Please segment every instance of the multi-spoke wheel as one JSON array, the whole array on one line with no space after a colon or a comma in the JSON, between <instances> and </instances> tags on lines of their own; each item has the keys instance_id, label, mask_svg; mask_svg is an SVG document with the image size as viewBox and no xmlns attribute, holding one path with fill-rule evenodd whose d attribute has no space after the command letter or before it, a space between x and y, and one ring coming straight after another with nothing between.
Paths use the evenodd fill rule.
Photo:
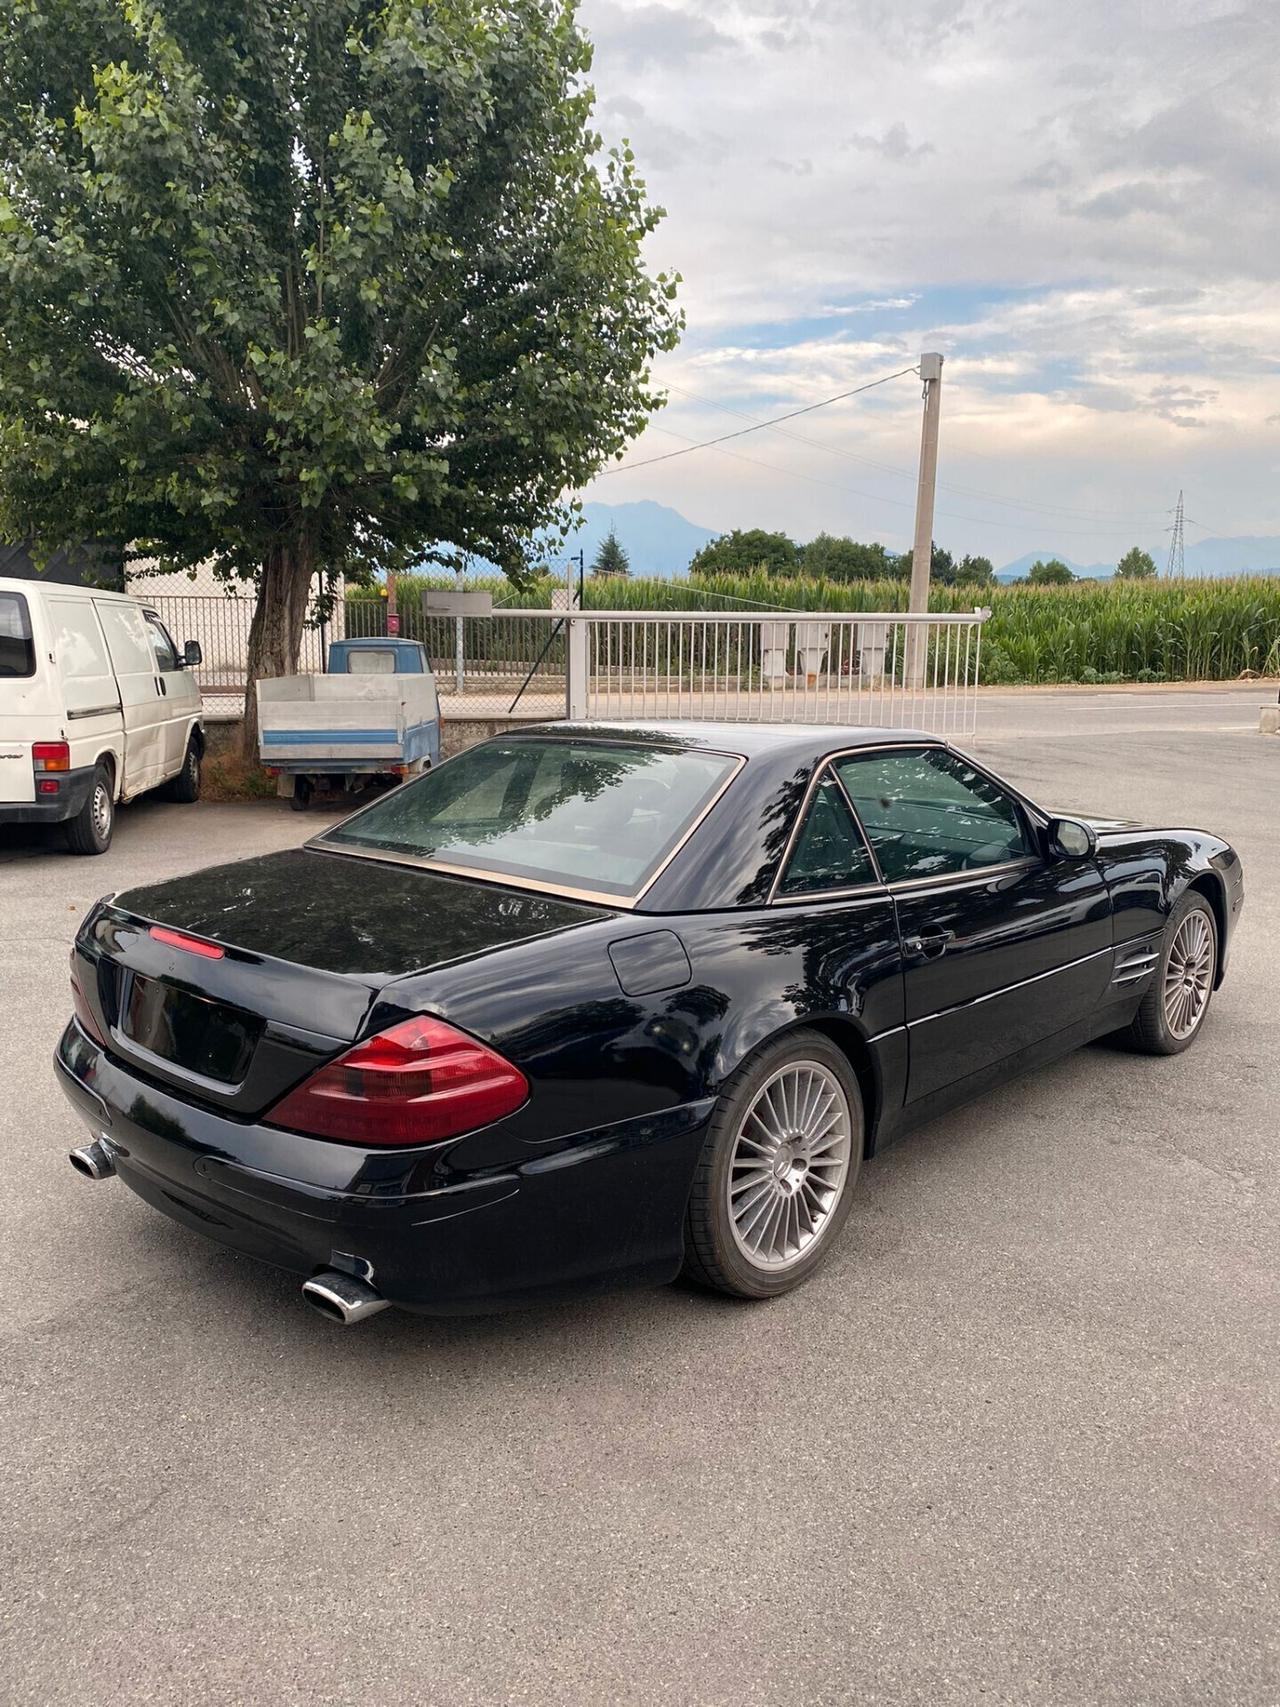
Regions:
<instances>
[{"instance_id":1,"label":"multi-spoke wheel","mask_svg":"<svg viewBox=\"0 0 1280 1707\"><path fill-rule=\"evenodd\" d=\"M1192 908L1183 918L1174 936L1165 965L1163 984L1164 1011L1169 1031L1178 1039L1189 1038L1198 1027L1209 1001L1215 966L1215 947L1212 915L1198 908Z\"/></svg>"},{"instance_id":2,"label":"multi-spoke wheel","mask_svg":"<svg viewBox=\"0 0 1280 1707\"><path fill-rule=\"evenodd\" d=\"M863 1149L863 1113L856 1080L843 1053L820 1033L795 1033L755 1055L728 1083L713 1118L691 1198L687 1225L686 1272L721 1290L745 1297L769 1297L790 1289L812 1273L847 1215Z\"/></svg>"},{"instance_id":3,"label":"multi-spoke wheel","mask_svg":"<svg viewBox=\"0 0 1280 1707\"><path fill-rule=\"evenodd\" d=\"M1146 1053L1175 1054L1189 1046L1198 1033L1210 1003L1217 971L1218 937L1215 916L1206 899L1196 891L1184 896L1170 915L1163 950L1155 973L1128 1032L1130 1042Z\"/></svg>"}]
</instances>

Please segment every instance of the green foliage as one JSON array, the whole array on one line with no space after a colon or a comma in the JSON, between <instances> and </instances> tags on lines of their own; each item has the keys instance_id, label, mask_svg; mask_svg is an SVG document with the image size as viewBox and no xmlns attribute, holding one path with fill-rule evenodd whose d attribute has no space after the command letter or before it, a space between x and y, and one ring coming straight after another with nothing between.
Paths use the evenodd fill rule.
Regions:
<instances>
[{"instance_id":1,"label":"green foliage","mask_svg":"<svg viewBox=\"0 0 1280 1707\"><path fill-rule=\"evenodd\" d=\"M824 532L802 548L801 568L804 575L835 581L888 579L901 574L900 560L880 543L862 543L843 536L833 536Z\"/></svg>"},{"instance_id":2,"label":"green foliage","mask_svg":"<svg viewBox=\"0 0 1280 1707\"><path fill-rule=\"evenodd\" d=\"M617 538L615 530L611 527L608 534L601 544L588 572L595 578L627 578L630 572L628 555Z\"/></svg>"},{"instance_id":3,"label":"green foliage","mask_svg":"<svg viewBox=\"0 0 1280 1707\"><path fill-rule=\"evenodd\" d=\"M647 380L651 355L677 341L674 280L646 273L640 247L658 221L627 148L602 157L591 123L590 49L576 27L574 0L184 0L12 0L0 45L0 537L33 537L45 550L93 537L120 540L172 570L211 560L223 576L262 576L250 658L291 669L315 568L361 577L410 562L441 540L523 577L531 535L570 520L560 500L638 433L656 400Z\"/></svg>"},{"instance_id":4,"label":"green foliage","mask_svg":"<svg viewBox=\"0 0 1280 1707\"><path fill-rule=\"evenodd\" d=\"M1078 581L1070 585L995 585L982 595L993 614L983 627L981 677L986 684L1031 684L1047 682L1229 680L1246 673L1280 676L1280 576L1215 580ZM839 612L906 610L908 588L902 581L834 582L799 578L783 582L762 571L748 576L709 576L694 582L633 579L623 582L587 582L587 608L630 611L696 609L722 611L776 607ZM932 587L929 608L941 612L971 611L975 603L972 586ZM552 588L565 583L546 579L516 598L533 609L550 607ZM419 609L423 578L399 581L401 612ZM511 599L511 586L497 578L467 583ZM382 604L375 594L361 594L360 600ZM351 632L381 632L364 624ZM452 576L434 582L453 587Z\"/></svg>"},{"instance_id":5,"label":"green foliage","mask_svg":"<svg viewBox=\"0 0 1280 1707\"><path fill-rule=\"evenodd\" d=\"M1120 559L1115 571L1115 576L1120 579L1143 579L1155 577L1157 573L1156 563L1150 554L1135 545Z\"/></svg>"},{"instance_id":6,"label":"green foliage","mask_svg":"<svg viewBox=\"0 0 1280 1707\"><path fill-rule=\"evenodd\" d=\"M1045 561L1039 560L1031 567L1027 579L1032 585L1064 585L1075 581L1075 576L1067 564L1055 558Z\"/></svg>"},{"instance_id":7,"label":"green foliage","mask_svg":"<svg viewBox=\"0 0 1280 1707\"><path fill-rule=\"evenodd\" d=\"M779 576L799 571L802 560L802 548L787 535L758 529L736 530L721 536L700 549L689 563L689 574L700 578L710 574L748 573L759 568Z\"/></svg>"},{"instance_id":8,"label":"green foliage","mask_svg":"<svg viewBox=\"0 0 1280 1707\"><path fill-rule=\"evenodd\" d=\"M995 585L995 568L990 559L984 556L975 556L967 554L954 566L954 585Z\"/></svg>"}]
</instances>

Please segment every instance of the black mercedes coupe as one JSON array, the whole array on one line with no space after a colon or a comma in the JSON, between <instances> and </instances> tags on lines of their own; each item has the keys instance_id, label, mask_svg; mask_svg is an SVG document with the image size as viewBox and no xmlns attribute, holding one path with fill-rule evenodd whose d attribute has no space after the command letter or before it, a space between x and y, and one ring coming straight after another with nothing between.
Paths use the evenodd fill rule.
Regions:
<instances>
[{"instance_id":1,"label":"black mercedes coupe","mask_svg":"<svg viewBox=\"0 0 1280 1707\"><path fill-rule=\"evenodd\" d=\"M1221 978L1242 900L1241 862L1229 844L1205 832L1063 816L1045 810L941 739L897 730L732 725L549 724L485 742L367 806L299 849L221 866L98 902L80 928L71 959L74 1012L56 1051L57 1075L94 1137L70 1159L90 1179L116 1178L183 1225L304 1276L303 1295L324 1314L351 1323L389 1304L436 1313L491 1310L619 1283L665 1283L682 1271L739 1298L772 1298L807 1278L839 1236L862 1164L898 1135L1004 1079L1109 1033L1150 1054L1176 1054L1195 1040Z\"/></svg>"}]
</instances>

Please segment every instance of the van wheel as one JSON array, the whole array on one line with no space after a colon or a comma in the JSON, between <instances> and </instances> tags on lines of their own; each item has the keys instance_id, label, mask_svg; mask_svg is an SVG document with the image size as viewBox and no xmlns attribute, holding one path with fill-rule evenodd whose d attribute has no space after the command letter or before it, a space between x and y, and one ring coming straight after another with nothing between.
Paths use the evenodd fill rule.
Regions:
<instances>
[{"instance_id":1,"label":"van wheel","mask_svg":"<svg viewBox=\"0 0 1280 1707\"><path fill-rule=\"evenodd\" d=\"M180 803L193 803L198 800L200 789L201 756L198 743L194 735L189 739L181 771L167 786L167 794L170 799Z\"/></svg>"},{"instance_id":2,"label":"van wheel","mask_svg":"<svg viewBox=\"0 0 1280 1707\"><path fill-rule=\"evenodd\" d=\"M93 780L86 801L75 817L67 821L65 828L66 841L71 852L82 855L104 854L110 846L114 825L115 810L111 776L106 766L99 764L95 769Z\"/></svg>"}]
</instances>

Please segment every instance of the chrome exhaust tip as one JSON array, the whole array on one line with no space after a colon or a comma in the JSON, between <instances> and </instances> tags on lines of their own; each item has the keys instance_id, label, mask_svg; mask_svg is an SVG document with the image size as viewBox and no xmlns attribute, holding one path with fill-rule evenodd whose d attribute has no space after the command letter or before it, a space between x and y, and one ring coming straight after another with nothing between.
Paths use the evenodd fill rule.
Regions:
<instances>
[{"instance_id":1,"label":"chrome exhaust tip","mask_svg":"<svg viewBox=\"0 0 1280 1707\"><path fill-rule=\"evenodd\" d=\"M93 1181L101 1181L114 1176L116 1171L113 1159L101 1141L96 1140L88 1145L71 1151L68 1158L73 1168L84 1177Z\"/></svg>"},{"instance_id":2,"label":"chrome exhaust tip","mask_svg":"<svg viewBox=\"0 0 1280 1707\"><path fill-rule=\"evenodd\" d=\"M302 1284L302 1294L307 1303L320 1314L343 1325L352 1325L388 1307L389 1303L370 1284L332 1269L313 1276Z\"/></svg>"}]
</instances>

